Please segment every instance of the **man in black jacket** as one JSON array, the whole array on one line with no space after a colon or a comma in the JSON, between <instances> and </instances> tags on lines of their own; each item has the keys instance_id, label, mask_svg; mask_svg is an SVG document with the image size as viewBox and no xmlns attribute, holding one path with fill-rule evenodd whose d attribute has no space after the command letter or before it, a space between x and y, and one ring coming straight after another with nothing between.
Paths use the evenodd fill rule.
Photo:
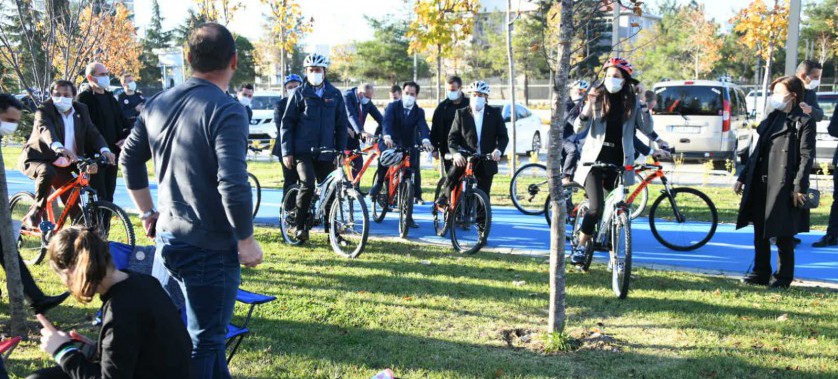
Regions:
<instances>
[{"instance_id":1,"label":"man in black jacket","mask_svg":"<svg viewBox=\"0 0 838 379\"><path fill-rule=\"evenodd\" d=\"M288 189L293 185L298 183L299 177L295 169L290 169L281 163L282 158L281 141L281 125L283 115L287 106L288 99L303 82L302 78L296 74L291 74L285 77L284 84L287 95L278 102L274 111L274 119L277 130L277 139L272 150L272 155L276 156L280 161L280 165L283 173L283 193L287 193Z\"/></svg>"},{"instance_id":2,"label":"man in black jacket","mask_svg":"<svg viewBox=\"0 0 838 379\"><path fill-rule=\"evenodd\" d=\"M812 246L817 248L834 246L838 245L838 201L835 200L838 199L838 169L833 169L833 200L830 211L828 225L825 235L819 240L815 242ZM828 126L828 132L830 136L838 137L838 111L834 111ZM838 150L835 151L832 163L834 167L838 168Z\"/></svg>"},{"instance_id":3,"label":"man in black jacket","mask_svg":"<svg viewBox=\"0 0 838 379\"><path fill-rule=\"evenodd\" d=\"M99 62L92 62L86 66L85 74L89 84L88 88L78 94L76 100L86 105L89 111L91 120L105 140L109 149L118 156L122 145L130 132L131 126L125 118L120 105L109 90L110 78L107 68ZM100 199L113 201L118 169L114 164L99 168L98 174L91 176L91 185L97 192Z\"/></svg>"},{"instance_id":4,"label":"man in black jacket","mask_svg":"<svg viewBox=\"0 0 838 379\"><path fill-rule=\"evenodd\" d=\"M817 98L817 89L819 85L822 72L822 65L816 61L808 60L803 60L798 66L795 75L804 82L805 88L803 101L800 105L803 112L813 118L817 123L824 119L824 110L819 106Z\"/></svg>"},{"instance_id":5,"label":"man in black jacket","mask_svg":"<svg viewBox=\"0 0 838 379\"><path fill-rule=\"evenodd\" d=\"M454 153L453 160L454 165L448 174L443 187L447 190L438 200L439 205L447 205L447 196L457 183L459 179L465 171L467 160L462 152L484 155L491 154L492 160L479 162L474 168L478 186L485 194L490 195L493 177L498 171L498 162L507 146L509 141L507 130L499 109L487 105L490 88L484 81L478 81L471 84L469 91L471 95L470 106L457 110L448 139L449 150Z\"/></svg>"},{"instance_id":6,"label":"man in black jacket","mask_svg":"<svg viewBox=\"0 0 838 379\"><path fill-rule=\"evenodd\" d=\"M469 107L469 98L465 97L462 91L462 79L457 76L452 76L447 79L448 87L447 99L441 101L434 111L432 118L430 140L435 149L433 156L442 160L444 168L444 173L450 171L452 164L450 160L444 160L445 154L449 153L448 146L448 137L457 109Z\"/></svg>"}]
</instances>

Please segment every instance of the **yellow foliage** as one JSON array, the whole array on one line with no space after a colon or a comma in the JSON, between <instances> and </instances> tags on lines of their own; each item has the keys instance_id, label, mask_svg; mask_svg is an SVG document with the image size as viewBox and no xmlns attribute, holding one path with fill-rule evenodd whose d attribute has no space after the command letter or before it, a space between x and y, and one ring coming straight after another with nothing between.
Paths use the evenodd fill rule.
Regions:
<instances>
[{"instance_id":1,"label":"yellow foliage","mask_svg":"<svg viewBox=\"0 0 838 379\"><path fill-rule=\"evenodd\" d=\"M734 25L733 30L741 34L740 41L751 49L755 49L762 58L767 60L773 47L779 47L785 41L788 24L789 9L788 0L775 0L773 5L770 9L763 0L753 0L747 8L743 9L729 21Z\"/></svg>"},{"instance_id":2,"label":"yellow foliage","mask_svg":"<svg viewBox=\"0 0 838 379\"><path fill-rule=\"evenodd\" d=\"M701 3L696 7L684 7L681 13L681 19L684 20L689 37L687 41L687 48L693 57L694 65L694 69L696 77L703 73L712 71L714 65L721 57L720 51L724 41L717 35L718 25L714 22L706 20L704 16L704 7Z\"/></svg>"},{"instance_id":3,"label":"yellow foliage","mask_svg":"<svg viewBox=\"0 0 838 379\"><path fill-rule=\"evenodd\" d=\"M409 48L411 53L416 52L427 54L429 60L435 60L438 53L444 56L448 56L453 46L459 41L464 41L471 35L475 17L479 9L479 0L416 0L414 7L414 19L411 23L406 37L411 41Z\"/></svg>"},{"instance_id":4,"label":"yellow foliage","mask_svg":"<svg viewBox=\"0 0 838 379\"><path fill-rule=\"evenodd\" d=\"M269 6L269 11L267 15L273 43L280 51L284 52L291 51L298 42L306 34L312 30L314 19L312 18L306 20L302 15L302 11L299 3L295 0L261 0L262 3Z\"/></svg>"},{"instance_id":5,"label":"yellow foliage","mask_svg":"<svg viewBox=\"0 0 838 379\"><path fill-rule=\"evenodd\" d=\"M244 6L241 0L192 0L195 6L198 14L206 18L207 20L221 23L225 25L229 24L232 20L236 12L243 8Z\"/></svg>"}]
</instances>

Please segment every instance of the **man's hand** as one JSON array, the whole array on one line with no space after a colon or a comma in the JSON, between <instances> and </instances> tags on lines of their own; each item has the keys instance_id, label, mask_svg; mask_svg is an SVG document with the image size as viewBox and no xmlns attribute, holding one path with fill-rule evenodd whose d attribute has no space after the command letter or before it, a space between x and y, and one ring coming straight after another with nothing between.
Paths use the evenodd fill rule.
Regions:
<instances>
[{"instance_id":1,"label":"man's hand","mask_svg":"<svg viewBox=\"0 0 838 379\"><path fill-rule=\"evenodd\" d=\"M87 172L89 174L94 175L98 173L98 166L97 164L93 164L89 166L88 165Z\"/></svg>"},{"instance_id":2,"label":"man's hand","mask_svg":"<svg viewBox=\"0 0 838 379\"><path fill-rule=\"evenodd\" d=\"M738 181L734 184L733 190L737 195L741 195L744 189L744 185L742 182Z\"/></svg>"},{"instance_id":3,"label":"man's hand","mask_svg":"<svg viewBox=\"0 0 838 379\"><path fill-rule=\"evenodd\" d=\"M57 153L62 156L66 157L70 162L71 163L76 162L78 159L77 155L68 149L64 147L57 149Z\"/></svg>"},{"instance_id":4,"label":"man's hand","mask_svg":"<svg viewBox=\"0 0 838 379\"><path fill-rule=\"evenodd\" d=\"M799 106L804 113L808 115L811 114L811 113L813 109L811 106L804 102L800 102Z\"/></svg>"},{"instance_id":5,"label":"man's hand","mask_svg":"<svg viewBox=\"0 0 838 379\"><path fill-rule=\"evenodd\" d=\"M142 221L143 226L146 232L146 236L150 238L154 238L156 234L156 224L159 218L159 212L153 212L155 213Z\"/></svg>"},{"instance_id":6,"label":"man's hand","mask_svg":"<svg viewBox=\"0 0 838 379\"><path fill-rule=\"evenodd\" d=\"M658 139L656 142L659 149L668 149L670 148L670 144L666 141L662 139Z\"/></svg>"},{"instance_id":7,"label":"man's hand","mask_svg":"<svg viewBox=\"0 0 838 379\"><path fill-rule=\"evenodd\" d=\"M45 316L41 314L35 316L42 326L41 332L41 349L51 355L55 354L59 347L66 343L72 341L66 333L55 328Z\"/></svg>"},{"instance_id":8,"label":"man's hand","mask_svg":"<svg viewBox=\"0 0 838 379\"><path fill-rule=\"evenodd\" d=\"M281 159L283 159L283 163L287 169L292 170L294 169L294 156L292 155L288 155L290 156L285 156Z\"/></svg>"},{"instance_id":9,"label":"man's hand","mask_svg":"<svg viewBox=\"0 0 838 379\"><path fill-rule=\"evenodd\" d=\"M670 152L667 150L658 149L654 151L653 156L658 159L669 159L671 156Z\"/></svg>"},{"instance_id":10,"label":"man's hand","mask_svg":"<svg viewBox=\"0 0 838 379\"><path fill-rule=\"evenodd\" d=\"M806 199L806 195L802 193L798 192L792 192L791 196L792 196L793 203L795 207L802 207L805 203Z\"/></svg>"},{"instance_id":11,"label":"man's hand","mask_svg":"<svg viewBox=\"0 0 838 379\"><path fill-rule=\"evenodd\" d=\"M365 131L364 130L361 134L362 136L365 140L369 140L373 138L374 136L374 135Z\"/></svg>"},{"instance_id":12,"label":"man's hand","mask_svg":"<svg viewBox=\"0 0 838 379\"><path fill-rule=\"evenodd\" d=\"M456 153L453 158L453 160L454 164L458 167L465 167L467 163L466 159L465 158L462 154L458 153Z\"/></svg>"},{"instance_id":13,"label":"man's hand","mask_svg":"<svg viewBox=\"0 0 838 379\"><path fill-rule=\"evenodd\" d=\"M492 156L492 160L496 162L500 161L501 157L501 153L500 150L497 149L493 151Z\"/></svg>"},{"instance_id":14,"label":"man's hand","mask_svg":"<svg viewBox=\"0 0 838 379\"><path fill-rule=\"evenodd\" d=\"M433 151L433 146L430 142L430 141L426 139L422 141L423 146L426 151Z\"/></svg>"},{"instance_id":15,"label":"man's hand","mask_svg":"<svg viewBox=\"0 0 838 379\"><path fill-rule=\"evenodd\" d=\"M105 157L110 165L116 165L116 156L112 152L106 151L101 153L103 157Z\"/></svg>"},{"instance_id":16,"label":"man's hand","mask_svg":"<svg viewBox=\"0 0 838 379\"><path fill-rule=\"evenodd\" d=\"M393 148L395 145L391 137L389 136L384 136L384 140L385 144L388 148Z\"/></svg>"},{"instance_id":17,"label":"man's hand","mask_svg":"<svg viewBox=\"0 0 838 379\"><path fill-rule=\"evenodd\" d=\"M260 244L251 236L246 239L238 242L239 262L246 267L252 268L263 262L263 253Z\"/></svg>"}]
</instances>

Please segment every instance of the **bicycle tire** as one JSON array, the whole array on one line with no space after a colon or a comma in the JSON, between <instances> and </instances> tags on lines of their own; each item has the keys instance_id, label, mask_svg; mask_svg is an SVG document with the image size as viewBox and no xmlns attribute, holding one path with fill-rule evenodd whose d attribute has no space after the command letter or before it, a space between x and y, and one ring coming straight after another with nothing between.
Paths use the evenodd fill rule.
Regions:
<instances>
[{"instance_id":1,"label":"bicycle tire","mask_svg":"<svg viewBox=\"0 0 838 379\"><path fill-rule=\"evenodd\" d=\"M529 163L520 167L515 173L510 183L509 192L513 205L522 213L528 215L538 215L544 213L544 209L540 208L541 202L538 194L542 192L549 196L549 191L547 187L547 169L545 165L538 163ZM539 177L544 178L543 185L532 183L518 183L521 178L526 176L531 177ZM523 188L518 188L517 184L526 184L526 190ZM525 193L517 193L520 191ZM529 196L529 200L525 199ZM543 171L541 175L538 174Z\"/></svg>"},{"instance_id":2,"label":"bicycle tire","mask_svg":"<svg viewBox=\"0 0 838 379\"><path fill-rule=\"evenodd\" d=\"M280 207L279 214L280 233L285 243L295 246L302 244L304 241L299 240L293 235L290 234L290 229L296 220L292 219L295 217L294 213L296 206L296 198L299 191L299 184L293 185L284 193L282 203Z\"/></svg>"},{"instance_id":3,"label":"bicycle tire","mask_svg":"<svg viewBox=\"0 0 838 379\"><path fill-rule=\"evenodd\" d=\"M121 207L109 201L103 200L98 200L88 205L88 210L85 211L85 218L84 222L85 226L97 231L100 236L106 241L110 241L122 243L135 248L136 242L135 233L132 224L128 215ZM105 219L101 217L104 210L116 216L118 220L122 223L126 234L125 238L121 240L115 240L116 237L113 235L112 224L110 218ZM97 210L97 215L87 214L91 208Z\"/></svg>"},{"instance_id":4,"label":"bicycle tire","mask_svg":"<svg viewBox=\"0 0 838 379\"><path fill-rule=\"evenodd\" d=\"M624 299L628 296L631 278L632 258L632 240L630 219L627 215L630 209L625 209L615 214L616 222L612 230L612 246L610 254L612 275L612 288L616 296L620 299ZM620 258L619 251L620 242L624 243L624 256Z\"/></svg>"},{"instance_id":5,"label":"bicycle tire","mask_svg":"<svg viewBox=\"0 0 838 379\"><path fill-rule=\"evenodd\" d=\"M441 209L436 205L439 198L442 193L442 185L444 184L445 178L444 177L439 179L438 183L437 183L434 195L434 201L432 205L432 212L434 229L437 236L442 237L447 233L448 227L448 213L447 209Z\"/></svg>"},{"instance_id":6,"label":"bicycle tire","mask_svg":"<svg viewBox=\"0 0 838 379\"><path fill-rule=\"evenodd\" d=\"M465 254L473 254L477 252L486 244L491 228L491 220L492 214L488 196L480 189L475 188L465 191L460 198L452 215L450 220L452 225L450 227L451 241L455 251ZM457 225L453 225L456 223L456 216L466 211L465 206L469 203L470 197L474 197L475 199L483 204L484 214L483 228L482 232L478 229L479 236L474 246L468 247L458 238Z\"/></svg>"},{"instance_id":7,"label":"bicycle tire","mask_svg":"<svg viewBox=\"0 0 838 379\"><path fill-rule=\"evenodd\" d=\"M26 265L36 265L42 262L46 255L47 249L40 236L28 235L22 231L18 238L17 243L18 253ZM34 193L28 192L19 192L12 196L10 200L10 213L12 220L16 220L22 222L23 218L35 203L35 197Z\"/></svg>"},{"instance_id":8,"label":"bicycle tire","mask_svg":"<svg viewBox=\"0 0 838 379\"><path fill-rule=\"evenodd\" d=\"M356 258L361 255L364 250L367 243L369 231L369 217L365 201L361 195L354 189L347 189L344 194L336 196L330 211L329 220L330 223L329 236L330 243L334 252L341 256L348 258ZM355 247L347 250L350 241L345 238L345 231L347 231L347 226L354 228L357 216L361 217L361 228L360 239ZM349 205L348 211L351 216L349 222L342 220L338 220L339 214L342 218L346 216L343 205ZM358 207L359 214L357 215L354 207ZM345 242L346 246L342 246L341 242Z\"/></svg>"},{"instance_id":9,"label":"bicycle tire","mask_svg":"<svg viewBox=\"0 0 838 379\"><path fill-rule=\"evenodd\" d=\"M629 202L629 207L631 211L631 219L633 220L640 216L645 211L648 201L649 195L649 191L648 186L644 186L641 191L631 204ZM644 179L639 173L635 172L635 186L639 185ZM632 190L629 190L629 193L632 193Z\"/></svg>"},{"instance_id":10,"label":"bicycle tire","mask_svg":"<svg viewBox=\"0 0 838 379\"><path fill-rule=\"evenodd\" d=\"M251 191L253 194L253 219L255 219L260 207L261 203L262 194L261 187L260 183L258 179L253 173L247 172L250 185L251 185Z\"/></svg>"},{"instance_id":11,"label":"bicycle tire","mask_svg":"<svg viewBox=\"0 0 838 379\"><path fill-rule=\"evenodd\" d=\"M566 210L566 224L573 224L576 217L578 203L582 203L579 200L586 198L584 187L576 182L567 183L562 185L563 193L565 198ZM552 220L551 210L549 209L551 197L548 194L544 207L544 213L548 226L551 226ZM573 199L580 196L582 198Z\"/></svg>"},{"instance_id":12,"label":"bicycle tire","mask_svg":"<svg viewBox=\"0 0 838 379\"><path fill-rule=\"evenodd\" d=\"M411 180L405 180L400 184L400 188L398 192L399 222L399 236L402 238L407 238L411 227L408 223L412 218L414 192L413 185Z\"/></svg>"},{"instance_id":13,"label":"bicycle tire","mask_svg":"<svg viewBox=\"0 0 838 379\"><path fill-rule=\"evenodd\" d=\"M673 250L680 251L689 251L697 249L705 245L714 236L718 223L718 213L714 204L710 198L705 194L697 189L686 187L671 189L672 196L676 199L674 207L671 200L668 205L672 206L673 212L672 216L665 214L659 214L659 209L664 199L671 199L666 192L657 198L650 209L649 218L650 228L653 235L662 245ZM678 196L687 194L697 196L696 204L688 207L703 210L709 210L711 222L708 229L704 235L699 234L697 242L693 243L681 244L676 243L673 239L666 239L661 228L664 225L657 225L658 216L676 218L674 212L675 206L679 207L679 212L683 215L683 210L688 209L687 205L689 201L682 201L680 206L676 205ZM687 231L682 230L677 232L671 232L665 233L675 236L685 237L689 235ZM688 220L685 219L684 222L679 222L680 225L687 226Z\"/></svg>"},{"instance_id":14,"label":"bicycle tire","mask_svg":"<svg viewBox=\"0 0 838 379\"><path fill-rule=\"evenodd\" d=\"M388 210L389 194L389 183L385 180L382 185L382 187L377 197L375 198L369 197L372 203L373 213L373 220L377 223L381 223L384 219ZM373 177L373 186L377 182L378 172L376 172Z\"/></svg>"},{"instance_id":15,"label":"bicycle tire","mask_svg":"<svg viewBox=\"0 0 838 379\"><path fill-rule=\"evenodd\" d=\"M583 271L589 271L593 258L593 254L594 252L593 243L596 237L596 232L589 240L584 249L585 256L583 263L578 267ZM574 248L578 248L578 234L581 228L584 217L576 217L574 221L572 232L570 239L571 245ZM589 208L589 203L586 199L577 209L581 212L586 212Z\"/></svg>"}]
</instances>

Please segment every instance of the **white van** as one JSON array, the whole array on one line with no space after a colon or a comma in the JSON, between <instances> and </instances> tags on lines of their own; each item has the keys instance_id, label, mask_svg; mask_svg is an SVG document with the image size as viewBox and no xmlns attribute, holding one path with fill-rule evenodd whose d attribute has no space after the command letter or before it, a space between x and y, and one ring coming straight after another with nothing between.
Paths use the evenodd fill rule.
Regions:
<instances>
[{"instance_id":1,"label":"white van","mask_svg":"<svg viewBox=\"0 0 838 379\"><path fill-rule=\"evenodd\" d=\"M661 81L652 87L656 95L657 103L651 111L656 132L674 147L677 154L683 154L684 159L722 161L729 159L733 160L747 153L750 142L751 131L748 127L748 118L744 92L735 84L725 81L698 80Z\"/></svg>"}]
</instances>

